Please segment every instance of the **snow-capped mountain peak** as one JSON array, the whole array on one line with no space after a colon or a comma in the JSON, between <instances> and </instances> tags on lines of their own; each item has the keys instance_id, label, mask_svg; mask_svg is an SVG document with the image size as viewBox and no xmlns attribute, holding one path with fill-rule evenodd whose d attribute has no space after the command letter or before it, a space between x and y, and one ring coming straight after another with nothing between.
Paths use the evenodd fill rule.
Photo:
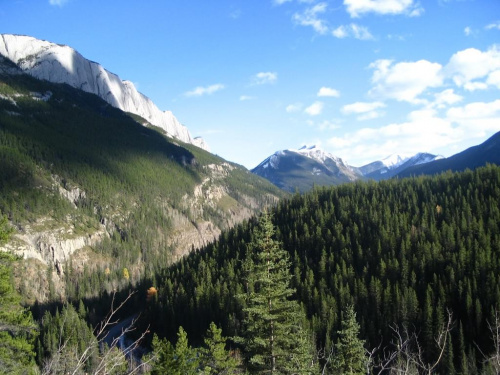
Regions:
<instances>
[{"instance_id":1,"label":"snow-capped mountain peak","mask_svg":"<svg viewBox=\"0 0 500 375\"><path fill-rule=\"evenodd\" d=\"M324 163L327 159L331 159L338 163L345 165L341 158L335 156L330 153L324 151L315 145L309 146L305 145L297 150L291 149L289 150L300 154L315 160L319 162Z\"/></svg>"},{"instance_id":2,"label":"snow-capped mountain peak","mask_svg":"<svg viewBox=\"0 0 500 375\"><path fill-rule=\"evenodd\" d=\"M368 164L359 168L360 172L366 177L377 180L390 178L397 174L403 170L412 166L426 163L443 158L443 156L421 152L413 155L398 154L391 155L382 160Z\"/></svg>"},{"instance_id":3,"label":"snow-capped mountain peak","mask_svg":"<svg viewBox=\"0 0 500 375\"><path fill-rule=\"evenodd\" d=\"M252 170L252 172L268 179L276 185L286 190L293 191L297 188L302 191L309 190L314 184L319 185L328 185L354 181L361 177L359 172L345 163L341 158L336 157L314 145L310 146L304 146L298 149L293 149L281 150L268 157Z\"/></svg>"},{"instance_id":4,"label":"snow-capped mountain peak","mask_svg":"<svg viewBox=\"0 0 500 375\"><path fill-rule=\"evenodd\" d=\"M385 158L381 160L381 161L385 167L390 168L395 168L401 165L407 161L412 155L405 154L401 155L397 154L391 154Z\"/></svg>"},{"instance_id":5,"label":"snow-capped mountain peak","mask_svg":"<svg viewBox=\"0 0 500 375\"><path fill-rule=\"evenodd\" d=\"M111 105L120 109L140 116L150 123L163 129L167 135L208 150L206 144L199 140L194 140L185 126L180 123L170 111L161 111L149 98L137 91L133 82L121 80L119 76L110 72L99 64L85 58L71 47L57 44L27 36L4 34L0 34L0 54L6 57L17 65L25 72L37 78L56 83L64 83L87 92L96 94Z\"/></svg>"}]
</instances>

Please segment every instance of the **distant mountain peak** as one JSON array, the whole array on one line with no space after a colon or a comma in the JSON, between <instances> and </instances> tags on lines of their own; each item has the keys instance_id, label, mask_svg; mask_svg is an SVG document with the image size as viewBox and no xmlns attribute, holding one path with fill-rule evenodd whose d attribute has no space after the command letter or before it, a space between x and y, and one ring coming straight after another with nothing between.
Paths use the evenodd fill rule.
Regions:
<instances>
[{"instance_id":1,"label":"distant mountain peak","mask_svg":"<svg viewBox=\"0 0 500 375\"><path fill-rule=\"evenodd\" d=\"M113 106L127 112L140 116L150 123L164 130L167 135L187 143L194 144L201 148L208 149L206 143L192 138L187 128L179 122L175 116L169 111L162 111L147 97L138 91L131 81L123 80L117 75L108 71L98 63L88 60L71 47L37 39L29 36L6 34L0 34L0 54L4 56L16 64L20 69L36 78L56 83L65 83L77 88L97 95Z\"/></svg>"},{"instance_id":2,"label":"distant mountain peak","mask_svg":"<svg viewBox=\"0 0 500 375\"><path fill-rule=\"evenodd\" d=\"M392 177L406 169L416 165L428 163L432 161L442 159L442 155L436 155L424 152L420 152L413 155L405 154L396 154L390 155L382 160L373 162L359 168L360 172L366 177L377 180L387 179Z\"/></svg>"},{"instance_id":3,"label":"distant mountain peak","mask_svg":"<svg viewBox=\"0 0 500 375\"><path fill-rule=\"evenodd\" d=\"M402 164L408 160L412 155L406 154L401 155L399 154L392 154L381 160L381 161L386 167L393 168L398 166Z\"/></svg>"},{"instance_id":4,"label":"distant mountain peak","mask_svg":"<svg viewBox=\"0 0 500 375\"><path fill-rule=\"evenodd\" d=\"M305 145L297 149L290 149L277 151L259 164L252 172L266 178L282 189L293 191L297 188L302 191L306 191L310 189L315 185L335 185L341 183L354 181L362 177L356 169L346 164L342 159L322 150L316 145L309 146Z\"/></svg>"}]
</instances>

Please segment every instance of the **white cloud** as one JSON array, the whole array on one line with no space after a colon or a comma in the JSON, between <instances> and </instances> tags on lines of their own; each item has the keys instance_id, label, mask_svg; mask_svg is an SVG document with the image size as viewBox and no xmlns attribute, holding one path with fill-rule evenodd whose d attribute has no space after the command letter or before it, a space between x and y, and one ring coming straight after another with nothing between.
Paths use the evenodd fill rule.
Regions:
<instances>
[{"instance_id":1,"label":"white cloud","mask_svg":"<svg viewBox=\"0 0 500 375\"><path fill-rule=\"evenodd\" d=\"M281 5L288 2L293 1L291 0L273 0L273 3L277 5Z\"/></svg>"},{"instance_id":2,"label":"white cloud","mask_svg":"<svg viewBox=\"0 0 500 375\"><path fill-rule=\"evenodd\" d=\"M435 94L434 93L435 101L429 106L434 107L441 108L445 108L445 107L459 102L463 100L463 97L459 95L455 94L453 89L447 89L443 91Z\"/></svg>"},{"instance_id":3,"label":"white cloud","mask_svg":"<svg viewBox=\"0 0 500 375\"><path fill-rule=\"evenodd\" d=\"M275 72L259 72L252 77L252 84L254 85L271 84L276 82L277 80L277 73Z\"/></svg>"},{"instance_id":4,"label":"white cloud","mask_svg":"<svg viewBox=\"0 0 500 375\"><path fill-rule=\"evenodd\" d=\"M58 6L62 6L68 2L70 0L49 0L49 4L52 5Z\"/></svg>"},{"instance_id":5,"label":"white cloud","mask_svg":"<svg viewBox=\"0 0 500 375\"><path fill-rule=\"evenodd\" d=\"M295 104L291 104L286 107L286 111L290 113L297 112L301 111L303 107L303 104L301 103L293 103Z\"/></svg>"},{"instance_id":6,"label":"white cloud","mask_svg":"<svg viewBox=\"0 0 500 375\"><path fill-rule=\"evenodd\" d=\"M356 118L359 121L365 121L374 119L382 117L385 115L385 112L377 111L369 111L371 112L367 112L360 115Z\"/></svg>"},{"instance_id":7,"label":"white cloud","mask_svg":"<svg viewBox=\"0 0 500 375\"><path fill-rule=\"evenodd\" d=\"M319 18L318 15L325 13L327 9L327 3L323 2L316 4L312 7L307 9L302 13L295 13L292 19L298 24L304 26L311 26L317 33L322 34L326 34L328 31L328 27L325 20Z\"/></svg>"},{"instance_id":8,"label":"white cloud","mask_svg":"<svg viewBox=\"0 0 500 375\"><path fill-rule=\"evenodd\" d=\"M347 133L342 136L329 139L328 144L336 148L336 152L344 157L347 161L358 160L356 165L360 166L368 161L379 160L389 155L404 152L412 154L417 152L439 150L460 140L461 132L454 128L449 120L437 117L435 112L431 110L413 111L408 117L408 121L401 123L395 123L379 128L363 128L352 133ZM359 158L361 154L363 159Z\"/></svg>"},{"instance_id":9,"label":"white cloud","mask_svg":"<svg viewBox=\"0 0 500 375\"><path fill-rule=\"evenodd\" d=\"M192 90L185 93L184 95L188 97L194 97L206 95L210 95L225 88L226 87L222 84L216 84L208 86L205 87L199 86Z\"/></svg>"},{"instance_id":10,"label":"white cloud","mask_svg":"<svg viewBox=\"0 0 500 375\"><path fill-rule=\"evenodd\" d=\"M490 102L478 102L470 103L462 107L455 107L448 110L446 115L449 120L455 122L461 127L466 129L475 136L482 136L488 131L500 131L500 99Z\"/></svg>"},{"instance_id":11,"label":"white cloud","mask_svg":"<svg viewBox=\"0 0 500 375\"><path fill-rule=\"evenodd\" d=\"M351 17L356 18L368 13L372 13L384 15L399 15L401 14L409 16L418 16L423 13L423 9L418 2L411 0L344 0L344 4L348 13L349 13Z\"/></svg>"},{"instance_id":12,"label":"white cloud","mask_svg":"<svg viewBox=\"0 0 500 375\"><path fill-rule=\"evenodd\" d=\"M316 101L304 110L304 112L311 116L316 116L322 113L324 107L324 103L319 101Z\"/></svg>"},{"instance_id":13,"label":"white cloud","mask_svg":"<svg viewBox=\"0 0 500 375\"><path fill-rule=\"evenodd\" d=\"M417 97L429 88L438 87L442 85L443 81L443 77L441 73L442 67L440 64L430 62L426 60L421 60L414 62L402 62L394 64L392 60L378 60L369 65L374 71L372 78L372 82L374 86L370 91L371 95L378 97L394 99L400 101L406 101L414 104L424 102Z\"/></svg>"},{"instance_id":14,"label":"white cloud","mask_svg":"<svg viewBox=\"0 0 500 375\"><path fill-rule=\"evenodd\" d=\"M476 81L487 79L489 74L494 72L500 69L500 51L496 45L484 52L474 48L469 48L458 52L453 55L445 68L446 74L451 77L456 85L470 91L487 88L487 84L483 81Z\"/></svg>"},{"instance_id":15,"label":"white cloud","mask_svg":"<svg viewBox=\"0 0 500 375\"><path fill-rule=\"evenodd\" d=\"M318 97L338 97L340 96L340 92L337 90L332 88L326 87L321 87L317 94Z\"/></svg>"},{"instance_id":16,"label":"white cloud","mask_svg":"<svg viewBox=\"0 0 500 375\"><path fill-rule=\"evenodd\" d=\"M357 102L343 106L342 111L343 113L348 114L357 114L369 112L380 108L384 108L386 106L384 103L380 102Z\"/></svg>"},{"instance_id":17,"label":"white cloud","mask_svg":"<svg viewBox=\"0 0 500 375\"><path fill-rule=\"evenodd\" d=\"M500 99L489 102L481 102L469 103L463 106L450 108L444 115L439 115L438 110L431 108L425 108L411 112L407 117L406 121L399 123L394 123L378 128L367 127L335 137L330 138L327 142L330 146L335 147L335 152L350 162L355 161L353 165L359 166L374 160L380 160L390 154L426 152L441 153L444 149L466 144L470 145L471 141L491 134L500 131ZM450 89L435 95L445 101L452 102L460 99Z\"/></svg>"},{"instance_id":18,"label":"white cloud","mask_svg":"<svg viewBox=\"0 0 500 375\"><path fill-rule=\"evenodd\" d=\"M254 97L245 95L241 95L239 99L241 101L246 101L255 99Z\"/></svg>"},{"instance_id":19,"label":"white cloud","mask_svg":"<svg viewBox=\"0 0 500 375\"><path fill-rule=\"evenodd\" d=\"M472 30L468 25L466 28L465 26L464 33L466 36L470 36L472 34Z\"/></svg>"},{"instance_id":20,"label":"white cloud","mask_svg":"<svg viewBox=\"0 0 500 375\"><path fill-rule=\"evenodd\" d=\"M489 30L494 29L500 30L500 21L495 21L497 22L494 22L486 26L485 29Z\"/></svg>"},{"instance_id":21,"label":"white cloud","mask_svg":"<svg viewBox=\"0 0 500 375\"><path fill-rule=\"evenodd\" d=\"M373 36L366 27L357 25L357 24L352 23L348 25L342 25L338 27L332 31L332 35L337 38L342 39L348 37L353 37L360 40L373 40L374 38Z\"/></svg>"},{"instance_id":22,"label":"white cloud","mask_svg":"<svg viewBox=\"0 0 500 375\"><path fill-rule=\"evenodd\" d=\"M373 119L378 118L384 115L384 113L376 110L387 106L381 102L354 102L356 103L349 104L342 107L341 111L346 115L353 114L358 114L357 121L364 121Z\"/></svg>"},{"instance_id":23,"label":"white cloud","mask_svg":"<svg viewBox=\"0 0 500 375\"><path fill-rule=\"evenodd\" d=\"M500 70L497 70L489 74L487 81L487 84L493 86L494 86L499 89L500 89Z\"/></svg>"}]
</instances>

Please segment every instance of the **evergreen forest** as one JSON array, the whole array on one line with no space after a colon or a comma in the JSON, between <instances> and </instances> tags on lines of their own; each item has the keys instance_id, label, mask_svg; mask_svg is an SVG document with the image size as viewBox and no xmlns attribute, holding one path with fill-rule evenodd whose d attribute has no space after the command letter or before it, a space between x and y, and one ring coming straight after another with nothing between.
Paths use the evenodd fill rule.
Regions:
<instances>
[{"instance_id":1,"label":"evergreen forest","mask_svg":"<svg viewBox=\"0 0 500 375\"><path fill-rule=\"evenodd\" d=\"M500 168L490 165L474 171L372 183L358 183L329 188L319 188L305 195L296 195L280 202L272 212L272 221L276 228L276 237L290 257L291 286L296 292L292 298L299 302L307 318L307 325L313 334L317 353L323 353L318 364L324 365L329 353L335 353L351 305L359 330L359 337L368 353L373 353L372 363L380 368L387 350L396 349L398 340L413 345L426 369L439 374L463 374L496 373L492 366L494 354L498 352L498 312L500 308ZM249 292L245 276L245 264L258 235L258 221L251 220L222 234L217 242L193 253L166 269L155 279L150 281L158 290L157 298L148 307L144 318L159 335L174 340L173 334L180 325L195 342L213 320L229 336L241 335L249 302L234 297ZM447 346L437 339L445 332ZM430 366L439 359L438 366Z\"/></svg>"}]
</instances>

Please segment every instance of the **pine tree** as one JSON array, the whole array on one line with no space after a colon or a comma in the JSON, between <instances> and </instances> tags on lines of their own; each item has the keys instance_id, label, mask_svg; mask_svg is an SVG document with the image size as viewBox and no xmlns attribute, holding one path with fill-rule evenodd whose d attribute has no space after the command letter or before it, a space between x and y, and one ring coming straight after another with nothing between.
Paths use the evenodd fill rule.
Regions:
<instances>
[{"instance_id":1,"label":"pine tree","mask_svg":"<svg viewBox=\"0 0 500 375\"><path fill-rule=\"evenodd\" d=\"M313 346L308 333L303 324L303 313L297 301L290 299L296 291L290 287L291 279L289 255L282 249L280 242L274 239L274 227L269 213L265 212L262 216L255 234L247 264L250 266L247 272L247 292L244 296L246 300L244 327L244 337L238 339L243 345L244 352L249 369L252 373L265 374L308 374L316 372L313 363Z\"/></svg>"},{"instance_id":2,"label":"pine tree","mask_svg":"<svg viewBox=\"0 0 500 375\"><path fill-rule=\"evenodd\" d=\"M159 339L155 333L152 344L154 360L153 365L152 374L173 375L191 375L196 373L199 363L196 351L189 346L186 331L180 326L177 334L178 338L175 348L167 339Z\"/></svg>"},{"instance_id":3,"label":"pine tree","mask_svg":"<svg viewBox=\"0 0 500 375\"><path fill-rule=\"evenodd\" d=\"M19 374L35 374L36 370L34 358L35 357L34 342L38 333L30 312L21 305L21 296L15 291L12 279L12 264L14 257L9 254L0 251L0 373Z\"/></svg>"},{"instance_id":4,"label":"pine tree","mask_svg":"<svg viewBox=\"0 0 500 375\"><path fill-rule=\"evenodd\" d=\"M222 335L222 330L219 328L212 322L208 329L204 340L205 346L201 351L201 366L205 375L226 374L232 374L236 368L237 364L237 360L235 358L231 357L229 352L225 350L226 339Z\"/></svg>"},{"instance_id":5,"label":"pine tree","mask_svg":"<svg viewBox=\"0 0 500 375\"><path fill-rule=\"evenodd\" d=\"M362 375L366 373L367 365L367 359L365 354L364 341L358 338L360 327L356 320L356 314L352 305L347 307L341 323L341 329L338 333L338 340L335 346L335 355L332 362L332 368L335 374Z\"/></svg>"}]
</instances>

